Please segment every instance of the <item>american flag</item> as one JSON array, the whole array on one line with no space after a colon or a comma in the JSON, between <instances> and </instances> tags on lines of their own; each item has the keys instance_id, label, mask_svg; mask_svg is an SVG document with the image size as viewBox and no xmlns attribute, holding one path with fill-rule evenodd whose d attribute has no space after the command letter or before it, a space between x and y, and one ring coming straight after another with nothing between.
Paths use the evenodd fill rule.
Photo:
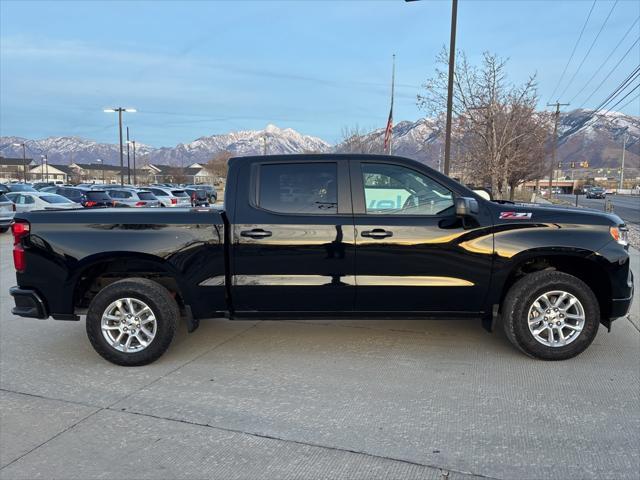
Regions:
<instances>
[{"instance_id":1,"label":"american flag","mask_svg":"<svg viewBox=\"0 0 640 480\"><path fill-rule=\"evenodd\" d=\"M393 124L393 100L390 110L388 120L385 131L384 138L384 151L388 154L390 154L391 148L391 143Z\"/></svg>"}]
</instances>

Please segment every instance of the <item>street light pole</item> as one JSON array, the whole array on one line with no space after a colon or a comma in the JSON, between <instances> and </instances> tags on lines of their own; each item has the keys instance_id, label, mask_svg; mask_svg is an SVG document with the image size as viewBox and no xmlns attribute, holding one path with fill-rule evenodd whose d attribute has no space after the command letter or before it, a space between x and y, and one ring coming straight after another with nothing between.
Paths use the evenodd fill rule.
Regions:
<instances>
[{"instance_id":1,"label":"street light pole","mask_svg":"<svg viewBox=\"0 0 640 480\"><path fill-rule=\"evenodd\" d=\"M130 155L129 146L130 142L129 135L129 128L127 125L126 130L127 151L127 174L128 184L131 185L131 178L130 159Z\"/></svg>"},{"instance_id":2,"label":"street light pole","mask_svg":"<svg viewBox=\"0 0 640 480\"><path fill-rule=\"evenodd\" d=\"M128 112L135 113L136 111L135 109L131 108L115 107L117 108L110 108L104 109L104 112L118 112L119 138L119 144L120 168L120 172L121 186L125 185L124 184L124 169L123 146L122 118L122 112Z\"/></svg>"},{"instance_id":3,"label":"street light pole","mask_svg":"<svg viewBox=\"0 0 640 480\"><path fill-rule=\"evenodd\" d=\"M136 165L136 142L137 141L133 140L129 143L131 143L133 147L133 171L134 185L137 185Z\"/></svg>"},{"instance_id":4,"label":"street light pole","mask_svg":"<svg viewBox=\"0 0 640 480\"><path fill-rule=\"evenodd\" d=\"M451 138L452 124L453 87L454 85L455 59L455 53L457 22L457 16L458 0L452 0L451 17L450 42L449 49L448 81L447 92L447 107L445 133L445 147L443 173L448 176L450 171ZM416 0L404 0L407 2L418 1Z\"/></svg>"},{"instance_id":5,"label":"street light pole","mask_svg":"<svg viewBox=\"0 0 640 480\"><path fill-rule=\"evenodd\" d=\"M27 173L26 152L26 146L24 141L20 143L15 143L11 145L16 146L14 147L20 146L22 147L23 157L23 182L27 184Z\"/></svg>"},{"instance_id":6,"label":"street light pole","mask_svg":"<svg viewBox=\"0 0 640 480\"><path fill-rule=\"evenodd\" d=\"M624 175L625 153L626 147L626 143L628 139L628 132L627 134L628 126L623 135L623 146L622 150L621 167L619 185L619 190L623 190Z\"/></svg>"},{"instance_id":7,"label":"street light pole","mask_svg":"<svg viewBox=\"0 0 640 480\"><path fill-rule=\"evenodd\" d=\"M49 178L48 177L48 159L47 154L43 154L45 155L41 155L41 174L42 180L48 183ZM46 172L46 181L45 178L45 170Z\"/></svg>"},{"instance_id":8,"label":"street light pole","mask_svg":"<svg viewBox=\"0 0 640 480\"><path fill-rule=\"evenodd\" d=\"M100 165L102 172L102 183L104 186L105 182L105 173L103 161L102 159L97 159L96 162L98 162Z\"/></svg>"}]
</instances>

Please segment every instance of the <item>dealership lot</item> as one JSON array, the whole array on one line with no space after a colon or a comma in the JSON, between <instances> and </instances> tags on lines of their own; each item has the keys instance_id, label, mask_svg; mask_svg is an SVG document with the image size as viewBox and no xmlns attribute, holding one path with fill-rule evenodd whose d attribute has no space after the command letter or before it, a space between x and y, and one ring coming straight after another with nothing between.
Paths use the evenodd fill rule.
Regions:
<instances>
[{"instance_id":1,"label":"dealership lot","mask_svg":"<svg viewBox=\"0 0 640 480\"><path fill-rule=\"evenodd\" d=\"M374 478L637 478L640 467L640 341L637 301L633 307L636 325L626 319L617 320L610 335L602 328L593 345L576 359L556 363L531 360L512 348L502 334L485 334L478 321L204 321L194 334L188 335L183 325L171 350L153 365L137 368L119 368L101 359L89 345L82 322L42 321L12 317L8 287L14 284L10 235L0 236L0 478ZM631 268L640 273L637 254Z\"/></svg>"}]
</instances>

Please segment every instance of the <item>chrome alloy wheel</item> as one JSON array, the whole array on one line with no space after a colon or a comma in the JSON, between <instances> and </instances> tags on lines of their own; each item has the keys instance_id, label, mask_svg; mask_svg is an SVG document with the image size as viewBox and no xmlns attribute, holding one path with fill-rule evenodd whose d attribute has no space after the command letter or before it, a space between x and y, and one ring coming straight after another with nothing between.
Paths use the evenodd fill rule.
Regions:
<instances>
[{"instance_id":1,"label":"chrome alloy wheel","mask_svg":"<svg viewBox=\"0 0 640 480\"><path fill-rule=\"evenodd\" d=\"M539 296L530 307L528 315L528 323L529 329L536 341L544 345L552 347L562 347L571 343L579 336L585 325L585 311L580 301L573 294L560 290L546 292Z\"/></svg>"},{"instance_id":2,"label":"chrome alloy wheel","mask_svg":"<svg viewBox=\"0 0 640 480\"><path fill-rule=\"evenodd\" d=\"M157 332L157 320L151 308L141 300L134 298L121 298L111 303L104 311L101 321L101 328L103 336L112 347L119 351L127 353L135 353L143 350L151 344Z\"/></svg>"}]
</instances>

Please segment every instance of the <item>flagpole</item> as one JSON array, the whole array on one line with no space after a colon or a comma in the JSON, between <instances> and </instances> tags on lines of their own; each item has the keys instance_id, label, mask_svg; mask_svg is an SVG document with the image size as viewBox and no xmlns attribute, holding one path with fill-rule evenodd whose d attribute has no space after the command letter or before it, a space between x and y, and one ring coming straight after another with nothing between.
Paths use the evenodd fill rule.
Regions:
<instances>
[{"instance_id":1,"label":"flagpole","mask_svg":"<svg viewBox=\"0 0 640 480\"><path fill-rule=\"evenodd\" d=\"M392 131L393 125L393 113L394 99L395 77L395 54L393 54L392 59L392 73L391 96L391 114L392 122L390 134L389 139L389 155L393 154L392 153L392 143L393 135Z\"/></svg>"},{"instance_id":2,"label":"flagpole","mask_svg":"<svg viewBox=\"0 0 640 480\"><path fill-rule=\"evenodd\" d=\"M391 94L391 102L389 115L387 123L385 130L384 139L384 145L383 145L385 153L390 155L392 151L392 139L393 117L394 96L395 80L395 54L393 54L392 59L392 71Z\"/></svg>"}]
</instances>

